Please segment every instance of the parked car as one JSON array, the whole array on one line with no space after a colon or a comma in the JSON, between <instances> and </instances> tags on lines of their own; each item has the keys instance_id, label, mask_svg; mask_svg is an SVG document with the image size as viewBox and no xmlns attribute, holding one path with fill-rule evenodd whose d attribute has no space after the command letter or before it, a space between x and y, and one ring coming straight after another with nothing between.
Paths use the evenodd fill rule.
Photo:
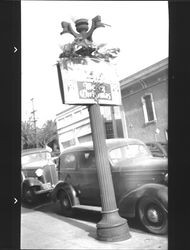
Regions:
<instances>
[{"instance_id":1,"label":"parked car","mask_svg":"<svg viewBox=\"0 0 190 250\"><path fill-rule=\"evenodd\" d=\"M30 204L34 203L37 199L38 196L43 193L49 194L53 189L58 181L58 177L55 164L52 160L51 158L51 154L47 149L39 148L34 148L36 149L23 150L22 152L21 161L22 165L21 170L21 190L23 201L24 201Z\"/></svg>"},{"instance_id":2,"label":"parked car","mask_svg":"<svg viewBox=\"0 0 190 250\"><path fill-rule=\"evenodd\" d=\"M150 150L153 156L156 157L168 157L168 144L165 142L147 142L146 144Z\"/></svg>"},{"instance_id":3,"label":"parked car","mask_svg":"<svg viewBox=\"0 0 190 250\"><path fill-rule=\"evenodd\" d=\"M115 192L116 200L120 215L124 217L138 217L146 229L150 232L157 234L164 234L167 232L168 222L167 215L168 193L167 180L168 176L167 171L167 159L161 158L154 158L151 154L147 147L142 141L135 139L110 139L106 141ZM54 201L59 200L62 212L66 216L71 216L80 205L101 206L100 193L96 168L95 155L92 142L88 142L75 146L70 147L64 150L60 156L58 168L59 182L54 189L51 195Z\"/></svg>"}]
</instances>

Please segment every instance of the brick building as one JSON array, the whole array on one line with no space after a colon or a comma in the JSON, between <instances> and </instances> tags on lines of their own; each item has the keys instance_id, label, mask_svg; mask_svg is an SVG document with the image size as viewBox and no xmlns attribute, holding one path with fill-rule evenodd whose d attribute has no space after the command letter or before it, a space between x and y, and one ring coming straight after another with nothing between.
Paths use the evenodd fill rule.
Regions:
<instances>
[{"instance_id":1,"label":"brick building","mask_svg":"<svg viewBox=\"0 0 190 250\"><path fill-rule=\"evenodd\" d=\"M145 142L152 141L167 141L168 115L168 58L163 60L128 77L127 77L120 81L122 99L123 109L125 113L125 117L127 126L127 131L128 137L138 138Z\"/></svg>"}]
</instances>

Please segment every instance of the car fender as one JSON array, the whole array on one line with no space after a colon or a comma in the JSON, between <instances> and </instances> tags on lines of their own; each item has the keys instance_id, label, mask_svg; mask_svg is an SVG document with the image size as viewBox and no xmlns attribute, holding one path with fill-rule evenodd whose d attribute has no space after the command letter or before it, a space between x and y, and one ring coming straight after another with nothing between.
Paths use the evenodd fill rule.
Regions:
<instances>
[{"instance_id":1,"label":"car fender","mask_svg":"<svg viewBox=\"0 0 190 250\"><path fill-rule=\"evenodd\" d=\"M41 183L38 179L30 177L29 178L25 178L22 184L22 186L26 185L30 187L35 186L41 186Z\"/></svg>"},{"instance_id":2,"label":"car fender","mask_svg":"<svg viewBox=\"0 0 190 250\"><path fill-rule=\"evenodd\" d=\"M51 193L51 198L55 203L57 199L58 201L58 198L60 190L62 190L66 192L69 196L71 201L72 206L78 205L80 204L79 200L77 196L77 192L73 186L72 185L62 181L59 181Z\"/></svg>"},{"instance_id":3,"label":"car fender","mask_svg":"<svg viewBox=\"0 0 190 250\"><path fill-rule=\"evenodd\" d=\"M120 215L128 217L135 217L136 207L139 201L142 197L152 197L152 198L157 200L163 208L167 211L168 203L168 187L164 185L152 183L151 183L140 186L139 188L138 188L130 192L123 197L122 198L119 202L118 206Z\"/></svg>"}]
</instances>

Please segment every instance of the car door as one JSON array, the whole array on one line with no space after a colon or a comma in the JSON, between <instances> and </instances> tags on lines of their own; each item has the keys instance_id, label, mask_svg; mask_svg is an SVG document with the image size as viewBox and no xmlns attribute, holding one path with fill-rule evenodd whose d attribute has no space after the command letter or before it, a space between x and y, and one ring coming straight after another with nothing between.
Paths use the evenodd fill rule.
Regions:
<instances>
[{"instance_id":1,"label":"car door","mask_svg":"<svg viewBox=\"0 0 190 250\"><path fill-rule=\"evenodd\" d=\"M95 161L95 156L94 151L90 150L85 150L87 151L82 151L78 152L78 164L77 169L75 174L76 174L77 189L80 190L80 203L85 205L89 205L100 206L101 203L100 198L100 193L98 181L96 166Z\"/></svg>"},{"instance_id":2,"label":"car door","mask_svg":"<svg viewBox=\"0 0 190 250\"><path fill-rule=\"evenodd\" d=\"M131 144L129 145L123 145L119 147L112 149L109 153L110 159L112 166L112 172L113 182L115 190L116 200L118 201L128 193L145 184L150 183L160 183L163 178L164 169L160 166L162 159L155 159L151 157L150 153L144 145L138 144Z\"/></svg>"}]
</instances>

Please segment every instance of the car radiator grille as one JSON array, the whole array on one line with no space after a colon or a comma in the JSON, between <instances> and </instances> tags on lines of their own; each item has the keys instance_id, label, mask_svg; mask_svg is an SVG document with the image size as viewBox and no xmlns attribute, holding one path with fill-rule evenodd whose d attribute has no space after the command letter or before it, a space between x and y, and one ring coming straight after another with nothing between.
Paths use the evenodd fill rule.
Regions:
<instances>
[{"instance_id":1,"label":"car radiator grille","mask_svg":"<svg viewBox=\"0 0 190 250\"><path fill-rule=\"evenodd\" d=\"M26 170L22 170L24 174L25 178L34 177L36 177L35 171L37 170L35 169L36 170L32 169L28 169Z\"/></svg>"}]
</instances>

